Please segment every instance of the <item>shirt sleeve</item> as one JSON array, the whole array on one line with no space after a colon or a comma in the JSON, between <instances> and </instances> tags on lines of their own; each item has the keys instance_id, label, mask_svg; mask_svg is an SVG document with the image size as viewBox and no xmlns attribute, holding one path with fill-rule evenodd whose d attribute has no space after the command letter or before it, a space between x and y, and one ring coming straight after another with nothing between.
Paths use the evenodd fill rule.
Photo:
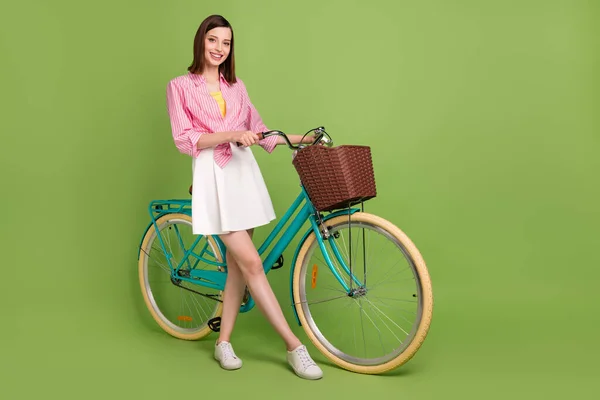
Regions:
<instances>
[{"instance_id":1,"label":"shirt sleeve","mask_svg":"<svg viewBox=\"0 0 600 400\"><path fill-rule=\"evenodd\" d=\"M267 127L263 122L258 112L252 103L250 99L245 86L243 82L238 78L238 80L241 84L247 106L249 110L248 122L249 130L255 133L260 133L265 132L270 130ZM278 136L270 136L270 137L263 139L258 142L261 147L269 153L273 152L276 147L278 139Z\"/></svg>"},{"instance_id":2,"label":"shirt sleeve","mask_svg":"<svg viewBox=\"0 0 600 400\"><path fill-rule=\"evenodd\" d=\"M193 129L192 123L189 115L185 107L185 102L184 89L175 81L170 81L167 87L166 93L167 101L167 106L174 142L178 150L182 153L196 158L200 152L197 146L197 142L202 135L207 133Z\"/></svg>"}]
</instances>

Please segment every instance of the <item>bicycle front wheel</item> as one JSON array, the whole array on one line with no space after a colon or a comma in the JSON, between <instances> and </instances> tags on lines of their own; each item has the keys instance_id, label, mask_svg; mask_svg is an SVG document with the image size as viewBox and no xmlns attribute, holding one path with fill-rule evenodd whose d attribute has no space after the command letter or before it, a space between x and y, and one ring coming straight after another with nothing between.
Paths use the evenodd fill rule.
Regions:
<instances>
[{"instance_id":1,"label":"bicycle front wheel","mask_svg":"<svg viewBox=\"0 0 600 400\"><path fill-rule=\"evenodd\" d=\"M142 240L139 262L139 282L145 303L152 317L164 331L177 338L187 340L199 340L212 332L208 324L209 319L222 316L221 292L202 285L200 280L197 284L178 277L189 278L191 271L200 269L222 271L221 267L205 262L191 254L200 255L214 263L221 263L224 257L212 236L203 236L198 239L198 235L193 235L191 217L185 214L174 213L163 215L156 220L158 232L152 224ZM182 267L175 276L174 270L180 262ZM171 266L166 258L170 256ZM167 252L163 251L163 243Z\"/></svg>"},{"instance_id":2,"label":"bicycle front wheel","mask_svg":"<svg viewBox=\"0 0 600 400\"><path fill-rule=\"evenodd\" d=\"M293 277L293 290L294 304L302 326L314 345L329 359L342 368L359 373L378 374L397 368L410 360L421 346L428 332L432 316L433 302L431 282L424 260L413 242L397 227L384 219L368 213L357 212L351 216L339 216L325 222L330 236L324 243L333 268L331 270L313 232L305 239L298 256ZM347 290L339 281L345 282Z\"/></svg>"}]
</instances>

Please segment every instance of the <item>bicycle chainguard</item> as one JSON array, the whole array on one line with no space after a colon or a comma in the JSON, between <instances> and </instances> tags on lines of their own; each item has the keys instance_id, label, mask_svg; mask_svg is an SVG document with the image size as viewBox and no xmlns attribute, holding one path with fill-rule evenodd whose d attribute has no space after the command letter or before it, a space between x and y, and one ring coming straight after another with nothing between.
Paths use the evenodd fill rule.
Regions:
<instances>
[{"instance_id":1,"label":"bicycle chainguard","mask_svg":"<svg viewBox=\"0 0 600 400\"><path fill-rule=\"evenodd\" d=\"M273 270L281 268L284 264L284 260L283 255L281 255L272 267Z\"/></svg>"}]
</instances>

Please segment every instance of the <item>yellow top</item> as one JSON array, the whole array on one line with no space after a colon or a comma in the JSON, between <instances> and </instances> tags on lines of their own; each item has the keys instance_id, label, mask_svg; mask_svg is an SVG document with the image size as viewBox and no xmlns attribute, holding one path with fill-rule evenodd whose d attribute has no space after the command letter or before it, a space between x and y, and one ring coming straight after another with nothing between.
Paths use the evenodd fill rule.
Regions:
<instances>
[{"instance_id":1,"label":"yellow top","mask_svg":"<svg viewBox=\"0 0 600 400\"><path fill-rule=\"evenodd\" d=\"M217 102L220 108L222 116L225 116L226 111L226 107L225 102L220 91L216 92L212 92L210 93L212 96Z\"/></svg>"}]
</instances>

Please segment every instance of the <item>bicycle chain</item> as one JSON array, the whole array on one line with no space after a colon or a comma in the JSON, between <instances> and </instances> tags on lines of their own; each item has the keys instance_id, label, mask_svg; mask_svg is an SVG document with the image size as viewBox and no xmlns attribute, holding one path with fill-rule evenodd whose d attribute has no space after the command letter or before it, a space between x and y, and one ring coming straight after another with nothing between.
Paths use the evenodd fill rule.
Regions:
<instances>
[{"instance_id":1,"label":"bicycle chain","mask_svg":"<svg viewBox=\"0 0 600 400\"><path fill-rule=\"evenodd\" d=\"M174 285L189 291L197 294L211 299L222 303L223 301L214 297L219 297L219 295L213 294L209 294L201 293L195 290L186 287L174 281L174 278L171 278L171 281ZM181 282L181 279L178 280Z\"/></svg>"}]
</instances>

